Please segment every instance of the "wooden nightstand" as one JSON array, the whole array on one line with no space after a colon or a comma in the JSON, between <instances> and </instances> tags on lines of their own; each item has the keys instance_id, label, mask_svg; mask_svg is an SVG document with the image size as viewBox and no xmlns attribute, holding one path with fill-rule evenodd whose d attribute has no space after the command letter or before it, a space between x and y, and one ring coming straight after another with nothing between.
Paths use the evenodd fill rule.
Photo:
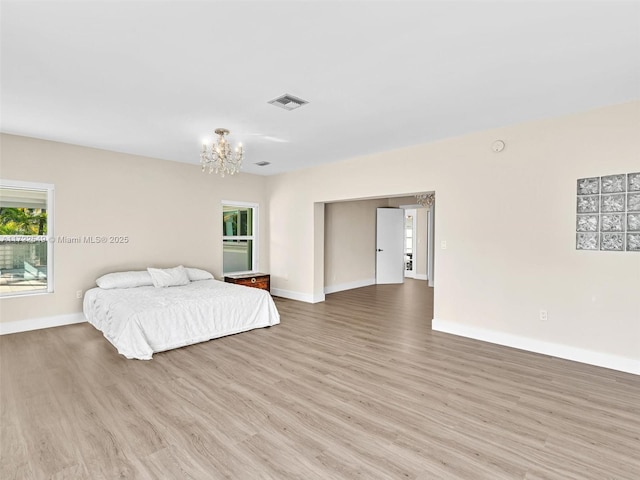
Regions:
<instances>
[{"instance_id":1,"label":"wooden nightstand","mask_svg":"<svg viewBox=\"0 0 640 480\"><path fill-rule=\"evenodd\" d=\"M228 283L232 283L260 289L266 290L270 292L270 275L263 273L249 273L245 274L224 275L224 281Z\"/></svg>"}]
</instances>

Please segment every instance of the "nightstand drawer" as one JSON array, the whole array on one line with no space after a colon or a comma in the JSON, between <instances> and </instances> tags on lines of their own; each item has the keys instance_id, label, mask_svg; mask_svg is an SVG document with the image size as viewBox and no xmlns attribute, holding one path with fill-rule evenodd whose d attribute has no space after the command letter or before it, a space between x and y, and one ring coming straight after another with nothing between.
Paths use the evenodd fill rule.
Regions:
<instances>
[{"instance_id":1,"label":"nightstand drawer","mask_svg":"<svg viewBox=\"0 0 640 480\"><path fill-rule=\"evenodd\" d=\"M249 274L228 275L224 277L224 281L228 283L232 283L236 284L265 290L270 291L270 275L262 273L255 273Z\"/></svg>"},{"instance_id":2,"label":"nightstand drawer","mask_svg":"<svg viewBox=\"0 0 640 480\"><path fill-rule=\"evenodd\" d=\"M253 282L249 281L244 281L239 284L256 288L267 290L269 290L269 282L266 280L262 280Z\"/></svg>"}]
</instances>

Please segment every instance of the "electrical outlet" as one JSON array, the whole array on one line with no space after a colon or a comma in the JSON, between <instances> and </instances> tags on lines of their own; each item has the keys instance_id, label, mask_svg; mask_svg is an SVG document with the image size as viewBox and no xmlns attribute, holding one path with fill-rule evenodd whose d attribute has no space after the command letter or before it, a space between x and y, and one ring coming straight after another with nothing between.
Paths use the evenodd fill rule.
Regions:
<instances>
[{"instance_id":1,"label":"electrical outlet","mask_svg":"<svg viewBox=\"0 0 640 480\"><path fill-rule=\"evenodd\" d=\"M546 310L540 310L539 313L539 317L540 321L546 322L548 319L548 314Z\"/></svg>"},{"instance_id":2,"label":"electrical outlet","mask_svg":"<svg viewBox=\"0 0 640 480\"><path fill-rule=\"evenodd\" d=\"M441 249L446 250L447 248L447 242L446 240L442 240L441 243Z\"/></svg>"},{"instance_id":3,"label":"electrical outlet","mask_svg":"<svg viewBox=\"0 0 640 480\"><path fill-rule=\"evenodd\" d=\"M76 298L78 299L82 299L83 294L82 290L77 290L76 293Z\"/></svg>"}]
</instances>

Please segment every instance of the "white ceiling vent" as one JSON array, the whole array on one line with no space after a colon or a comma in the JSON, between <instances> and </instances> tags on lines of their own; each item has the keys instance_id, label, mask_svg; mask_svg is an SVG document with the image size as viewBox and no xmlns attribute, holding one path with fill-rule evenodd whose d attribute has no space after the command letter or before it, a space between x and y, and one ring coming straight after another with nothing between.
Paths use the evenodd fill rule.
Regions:
<instances>
[{"instance_id":1,"label":"white ceiling vent","mask_svg":"<svg viewBox=\"0 0 640 480\"><path fill-rule=\"evenodd\" d=\"M254 164L261 167L265 166L270 165L270 162L264 161L259 161L261 162L257 162Z\"/></svg>"},{"instance_id":2,"label":"white ceiling vent","mask_svg":"<svg viewBox=\"0 0 640 480\"><path fill-rule=\"evenodd\" d=\"M268 102L269 103L278 107L282 108L286 110L293 110L302 106L310 102L289 94L285 94L281 96Z\"/></svg>"}]
</instances>

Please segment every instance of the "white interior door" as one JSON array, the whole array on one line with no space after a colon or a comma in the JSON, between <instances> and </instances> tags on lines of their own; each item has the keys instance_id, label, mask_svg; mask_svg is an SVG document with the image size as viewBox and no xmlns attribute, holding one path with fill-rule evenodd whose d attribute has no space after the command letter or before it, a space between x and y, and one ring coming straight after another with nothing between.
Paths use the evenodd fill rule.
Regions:
<instances>
[{"instance_id":1,"label":"white interior door","mask_svg":"<svg viewBox=\"0 0 640 480\"><path fill-rule=\"evenodd\" d=\"M404 210L395 208L377 208L376 245L376 284L396 284L404 282Z\"/></svg>"}]
</instances>

